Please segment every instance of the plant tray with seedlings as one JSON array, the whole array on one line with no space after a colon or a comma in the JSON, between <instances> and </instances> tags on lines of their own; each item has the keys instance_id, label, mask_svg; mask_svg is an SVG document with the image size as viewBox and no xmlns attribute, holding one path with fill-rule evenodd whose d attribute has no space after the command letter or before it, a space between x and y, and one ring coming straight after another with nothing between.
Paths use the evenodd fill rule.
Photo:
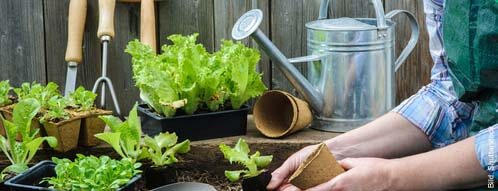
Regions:
<instances>
[{"instance_id":1,"label":"plant tray with seedlings","mask_svg":"<svg viewBox=\"0 0 498 191\"><path fill-rule=\"evenodd\" d=\"M36 83L24 83L18 88L11 88L7 80L0 82L0 111L4 118L8 119L12 118L12 110L17 103L17 101L21 101L27 99L35 99L41 106L40 110L34 117L30 128L33 130L40 129L40 135L43 136L47 135L57 137L58 145L54 150L65 152L77 148L79 139L80 145L87 146L94 146L98 144L97 140L93 135L104 131L105 124L97 117L103 115L109 115L113 112L97 109L93 103L97 95L80 87L68 97L63 97L58 89L58 85L50 81L46 86ZM0 125L0 132L6 132L2 125Z\"/></svg>"},{"instance_id":2,"label":"plant tray with seedlings","mask_svg":"<svg viewBox=\"0 0 498 191\"><path fill-rule=\"evenodd\" d=\"M180 115L168 118L162 116L156 113L145 104L139 105L140 114L142 118L143 128L143 132L151 136L155 135L161 132L175 132L178 136L180 140L184 140L188 139L193 141L200 140L224 137L240 135L245 135L247 128L247 116L249 109L248 105L235 110L229 110L214 112L209 112L190 115Z\"/></svg>"},{"instance_id":3,"label":"plant tray with seedlings","mask_svg":"<svg viewBox=\"0 0 498 191\"><path fill-rule=\"evenodd\" d=\"M30 168L25 172L7 181L5 185L10 187L15 190L29 191L34 190L57 190L61 191L70 190L91 190L112 191L116 190L121 191L131 191L135 190L135 184L141 177L139 168L141 163L135 163L128 159L115 160L105 156L98 157L92 156L86 156L78 154L75 160L53 158L52 161L43 161Z\"/></svg>"},{"instance_id":4,"label":"plant tray with seedlings","mask_svg":"<svg viewBox=\"0 0 498 191\"><path fill-rule=\"evenodd\" d=\"M113 116L103 116L99 117L110 127L111 132L106 132L94 135L99 139L107 143L123 158L128 158L134 161L144 161L144 166L142 167L145 178L146 188L150 189L174 182L168 179L172 177L173 170L167 168L167 167L179 161L178 160L175 155L186 153L190 150L190 140L184 140L178 144L178 138L175 133L160 133L154 137L142 136L141 125L137 112L137 104L136 104L131 110L126 121L122 121L118 118Z\"/></svg>"},{"instance_id":5,"label":"plant tray with seedlings","mask_svg":"<svg viewBox=\"0 0 498 191\"><path fill-rule=\"evenodd\" d=\"M249 155L250 149L248 145L244 139L239 139L235 146L232 148L224 144L219 145L220 149L223 154L225 159L229 160L230 163L235 163L245 167L246 170L225 171L225 176L232 182L238 182L242 177L242 187L244 191L266 191L266 187L271 179L271 174L265 169L271 162L274 156L261 156L260 152L258 151L251 155Z\"/></svg>"},{"instance_id":6,"label":"plant tray with seedlings","mask_svg":"<svg viewBox=\"0 0 498 191\"><path fill-rule=\"evenodd\" d=\"M169 130L175 132L183 139L197 140L245 134L246 130L247 110L244 106L248 100L262 94L266 89L261 79L261 74L255 71L261 54L255 49L249 48L240 43L224 40L219 51L212 53L207 52L203 45L196 43L197 34L188 36L172 35L168 37L172 44L163 46L161 54L156 55L150 47L135 40L129 43L126 50L132 57L133 78L136 86L140 89L140 98L145 102L147 107L142 106L140 111L145 118L144 123L144 132L152 136L160 131ZM222 129L210 129L223 124L228 126ZM161 127L161 129L155 129L151 127Z\"/></svg>"}]
</instances>

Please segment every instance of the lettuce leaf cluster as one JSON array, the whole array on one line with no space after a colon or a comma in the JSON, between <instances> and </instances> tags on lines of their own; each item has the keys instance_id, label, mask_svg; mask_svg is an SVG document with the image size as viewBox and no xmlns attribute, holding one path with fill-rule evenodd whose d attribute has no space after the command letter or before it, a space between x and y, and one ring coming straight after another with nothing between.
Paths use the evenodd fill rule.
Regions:
<instances>
[{"instance_id":1,"label":"lettuce leaf cluster","mask_svg":"<svg viewBox=\"0 0 498 191\"><path fill-rule=\"evenodd\" d=\"M174 116L179 109L188 114L192 114L201 109L213 111L217 111L223 108L231 108L238 109L251 98L261 95L266 88L261 79L261 74L255 70L260 58L259 51L247 47L239 42L223 41L220 50L214 53L207 52L203 45L196 42L198 34L188 36L174 35L167 37L173 44L162 46L162 53L156 55L149 46L143 44L136 40L129 42L126 52L132 56L133 77L135 84L140 90L140 97L158 113L168 117Z\"/></svg>"}]
</instances>

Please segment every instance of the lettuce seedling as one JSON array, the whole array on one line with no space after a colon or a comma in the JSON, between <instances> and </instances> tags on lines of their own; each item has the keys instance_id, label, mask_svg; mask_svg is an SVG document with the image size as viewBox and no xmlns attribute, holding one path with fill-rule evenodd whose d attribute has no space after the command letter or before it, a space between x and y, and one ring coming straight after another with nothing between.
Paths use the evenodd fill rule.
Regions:
<instances>
[{"instance_id":1,"label":"lettuce seedling","mask_svg":"<svg viewBox=\"0 0 498 191\"><path fill-rule=\"evenodd\" d=\"M0 81L0 107L8 105L12 103L12 102L9 97L9 93L11 89L12 89L8 80L3 80L5 81Z\"/></svg>"},{"instance_id":2,"label":"lettuce seedling","mask_svg":"<svg viewBox=\"0 0 498 191\"><path fill-rule=\"evenodd\" d=\"M97 134L94 136L112 146L115 151L123 158L130 158L134 162L141 159L142 157L141 136L142 134L140 121L137 115L137 105L136 103L129 113L127 120L123 122L118 118L110 115L100 116L98 117L101 119L111 128L111 132L106 132Z\"/></svg>"},{"instance_id":3,"label":"lettuce seedling","mask_svg":"<svg viewBox=\"0 0 498 191\"><path fill-rule=\"evenodd\" d=\"M94 102L97 96L97 94L96 94L91 91L85 89L84 87L80 86L74 92L70 94L70 103L73 107L77 108L78 111L88 111L94 108Z\"/></svg>"},{"instance_id":4,"label":"lettuce seedling","mask_svg":"<svg viewBox=\"0 0 498 191\"><path fill-rule=\"evenodd\" d=\"M221 50L212 54L206 51L203 45L196 42L198 34L188 36L172 35L168 37L172 44L162 46L163 53L156 55L150 47L136 40L129 42L125 51L132 56L133 77L135 84L140 90L140 96L154 111L167 117L175 116L177 110L182 110L189 115L201 109L213 111L217 111L221 108L231 108L238 109L251 98L260 95L266 88L261 79L261 75L256 70L256 66L260 58L259 52L240 43L234 43L230 41L224 41Z\"/></svg>"},{"instance_id":5,"label":"lettuce seedling","mask_svg":"<svg viewBox=\"0 0 498 191\"><path fill-rule=\"evenodd\" d=\"M133 177L141 172L139 168L142 164L133 162L130 158L124 158L120 160L115 160L105 155L99 157L77 154L77 158L73 161L66 159L60 159L53 157L52 161L56 164L55 169L56 176L45 178L42 182L46 182L52 185L48 188L63 191L77 190L114 191L127 184Z\"/></svg>"},{"instance_id":6,"label":"lettuce seedling","mask_svg":"<svg viewBox=\"0 0 498 191\"><path fill-rule=\"evenodd\" d=\"M1 171L1 181L8 175L21 173L27 170L29 161L33 158L41 144L46 140L51 147L57 147L57 141L55 137L35 137L39 134L39 129L31 131L31 124L32 120L40 110L40 105L37 100L30 98L19 101L14 107L12 121L6 120L2 118L6 131L6 137L0 135L0 148L12 164ZM15 141L18 134L22 136L22 142Z\"/></svg>"},{"instance_id":7,"label":"lettuce seedling","mask_svg":"<svg viewBox=\"0 0 498 191\"><path fill-rule=\"evenodd\" d=\"M65 97L57 96L53 96L47 103L47 110L40 120L41 123L45 123L47 121L51 121L56 122L69 119L70 117L69 113L66 112L65 109L68 105L68 101Z\"/></svg>"},{"instance_id":8,"label":"lettuce seedling","mask_svg":"<svg viewBox=\"0 0 498 191\"><path fill-rule=\"evenodd\" d=\"M48 108L48 103L51 98L55 96L61 96L61 95L58 89L58 85L52 82L50 82L45 86L35 82L31 83L23 83L20 88L14 88L14 91L17 95L19 100L27 99L29 98L33 98L37 100L40 104L41 108L45 109Z\"/></svg>"},{"instance_id":9,"label":"lettuce seedling","mask_svg":"<svg viewBox=\"0 0 498 191\"><path fill-rule=\"evenodd\" d=\"M186 140L182 142L177 144L178 137L175 133L171 133L165 132L167 133L161 133L157 135L153 138L145 135L144 142L146 146L143 150L144 157L152 161L154 167L161 167L165 166L170 165L177 162L179 160L175 156L176 152L181 154L186 153L190 150L190 141Z\"/></svg>"},{"instance_id":10,"label":"lettuce seedling","mask_svg":"<svg viewBox=\"0 0 498 191\"><path fill-rule=\"evenodd\" d=\"M229 160L230 164L235 163L245 166L246 170L229 171L225 171L225 175L231 182L235 182L239 180L241 176L245 179L255 177L266 171L263 169L261 170L260 168L264 168L268 166L271 162L273 158L271 155L267 156L260 156L260 152L258 150L253 154L249 156L250 149L248 145L244 139L239 139L235 146L232 148L222 143L219 147L221 151L224 155L225 159Z\"/></svg>"}]
</instances>

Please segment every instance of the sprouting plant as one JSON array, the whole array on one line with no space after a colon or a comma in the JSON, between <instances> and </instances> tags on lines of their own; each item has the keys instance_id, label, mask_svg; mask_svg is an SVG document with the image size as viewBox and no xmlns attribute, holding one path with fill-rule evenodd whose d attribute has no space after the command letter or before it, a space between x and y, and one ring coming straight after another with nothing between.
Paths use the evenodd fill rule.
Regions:
<instances>
[{"instance_id":1,"label":"sprouting plant","mask_svg":"<svg viewBox=\"0 0 498 191\"><path fill-rule=\"evenodd\" d=\"M94 106L94 102L97 96L97 94L96 94L91 91L86 90L84 87L80 86L74 92L70 94L71 104L74 104L78 111L87 111L91 110Z\"/></svg>"},{"instance_id":2,"label":"sprouting plant","mask_svg":"<svg viewBox=\"0 0 498 191\"><path fill-rule=\"evenodd\" d=\"M143 150L143 157L149 159L153 162L153 166L157 167L161 167L165 166L170 165L177 162L179 160L175 156L176 153L182 153L180 154L187 153L190 149L190 141L186 140L182 142L177 144L178 137L175 133L171 133L165 132L167 133L161 133L153 137L146 136L144 139L145 146Z\"/></svg>"},{"instance_id":3,"label":"sprouting plant","mask_svg":"<svg viewBox=\"0 0 498 191\"><path fill-rule=\"evenodd\" d=\"M260 156L260 152L258 150L253 154L249 156L250 149L248 145L244 139L239 139L235 146L232 148L222 143L219 147L221 151L224 155L225 159L229 160L230 164L235 163L245 166L246 170L229 171L225 171L225 175L229 180L233 182L238 181L241 177L246 178L256 177L265 171L260 168L264 168L270 164L273 158L271 155L267 156Z\"/></svg>"},{"instance_id":4,"label":"sprouting plant","mask_svg":"<svg viewBox=\"0 0 498 191\"><path fill-rule=\"evenodd\" d=\"M141 136L142 134L140 121L137 115L137 105L136 103L129 113L127 120L123 122L119 118L112 116L108 115L104 116L99 116L110 128L112 132L106 132L97 134L94 136L101 140L106 142L113 147L114 150L123 158L130 158L134 162L141 159L142 152L141 141Z\"/></svg>"},{"instance_id":5,"label":"sprouting plant","mask_svg":"<svg viewBox=\"0 0 498 191\"><path fill-rule=\"evenodd\" d=\"M52 96L47 103L47 110L43 116L40 120L41 123L45 123L47 121L58 121L65 120L69 119L70 115L64 109L68 106L67 102L68 103L67 99L65 97L57 96Z\"/></svg>"},{"instance_id":6,"label":"sprouting plant","mask_svg":"<svg viewBox=\"0 0 498 191\"><path fill-rule=\"evenodd\" d=\"M32 120L40 110L40 105L37 100L31 98L22 100L14 106L12 122L2 118L6 133L6 137L0 135L0 148L12 164L1 171L1 177L2 181L8 174L18 174L23 172L28 169L28 163L33 158L41 144L46 140L51 147L57 147L57 141L55 137L35 137L39 134L39 129L31 131L31 124ZM22 141L16 141L17 134L21 136Z\"/></svg>"},{"instance_id":7,"label":"sprouting plant","mask_svg":"<svg viewBox=\"0 0 498 191\"><path fill-rule=\"evenodd\" d=\"M140 90L140 98L158 113L168 117L174 116L179 109L191 115L200 109L207 109L211 111L216 111L227 106L238 109L251 98L261 95L266 88L261 78L261 74L256 71L260 56L259 52L255 49L247 47L239 42L223 41L220 50L214 53L209 53L202 44L196 42L198 34L186 36L176 34L168 37L172 45L163 45L161 49L163 53L156 55L150 47L136 40L129 42L125 51L132 56L133 77L135 84Z\"/></svg>"},{"instance_id":8,"label":"sprouting plant","mask_svg":"<svg viewBox=\"0 0 498 191\"><path fill-rule=\"evenodd\" d=\"M11 104L11 100L9 98L9 93L11 89L11 88L10 84L8 80L3 80L5 81L0 81L0 106L4 106L10 104Z\"/></svg>"},{"instance_id":9,"label":"sprouting plant","mask_svg":"<svg viewBox=\"0 0 498 191\"><path fill-rule=\"evenodd\" d=\"M73 161L65 159L52 158L52 161L56 164L55 169L56 176L46 178L41 182L46 182L50 184L50 188L63 191L78 190L101 191L114 191L127 184L133 177L141 172L138 168L142 165L134 162L127 158L119 160L112 159L108 156L102 156L98 157L92 156L85 156L77 153L77 158Z\"/></svg>"},{"instance_id":10,"label":"sprouting plant","mask_svg":"<svg viewBox=\"0 0 498 191\"><path fill-rule=\"evenodd\" d=\"M17 95L20 101L21 100L31 98L32 98L36 99L40 104L42 106L40 107L44 109L48 108L48 103L51 98L55 96L61 96L61 95L58 89L58 85L52 82L50 82L45 86L35 82L31 83L23 83L20 88L14 88L14 91Z\"/></svg>"}]
</instances>

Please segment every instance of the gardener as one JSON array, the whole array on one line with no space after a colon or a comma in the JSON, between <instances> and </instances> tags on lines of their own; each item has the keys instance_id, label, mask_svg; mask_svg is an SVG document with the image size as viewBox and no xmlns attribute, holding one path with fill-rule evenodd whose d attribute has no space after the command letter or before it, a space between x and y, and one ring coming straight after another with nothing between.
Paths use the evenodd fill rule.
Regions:
<instances>
[{"instance_id":1,"label":"gardener","mask_svg":"<svg viewBox=\"0 0 498 191\"><path fill-rule=\"evenodd\" d=\"M430 53L435 64L432 70L431 83L424 87L417 93L403 102L391 112L361 127L327 141L328 147L347 171L327 182L310 189L314 191L337 190L445 190L459 188L472 188L479 187L498 188L494 181L498 178L498 134L498 117L497 113L498 95L498 0L445 0L424 0L424 8L430 41ZM302 161L308 156L315 146L309 146L292 155L284 164L273 172L273 176L268 188L289 191L299 189L288 183L288 179Z\"/></svg>"}]
</instances>

